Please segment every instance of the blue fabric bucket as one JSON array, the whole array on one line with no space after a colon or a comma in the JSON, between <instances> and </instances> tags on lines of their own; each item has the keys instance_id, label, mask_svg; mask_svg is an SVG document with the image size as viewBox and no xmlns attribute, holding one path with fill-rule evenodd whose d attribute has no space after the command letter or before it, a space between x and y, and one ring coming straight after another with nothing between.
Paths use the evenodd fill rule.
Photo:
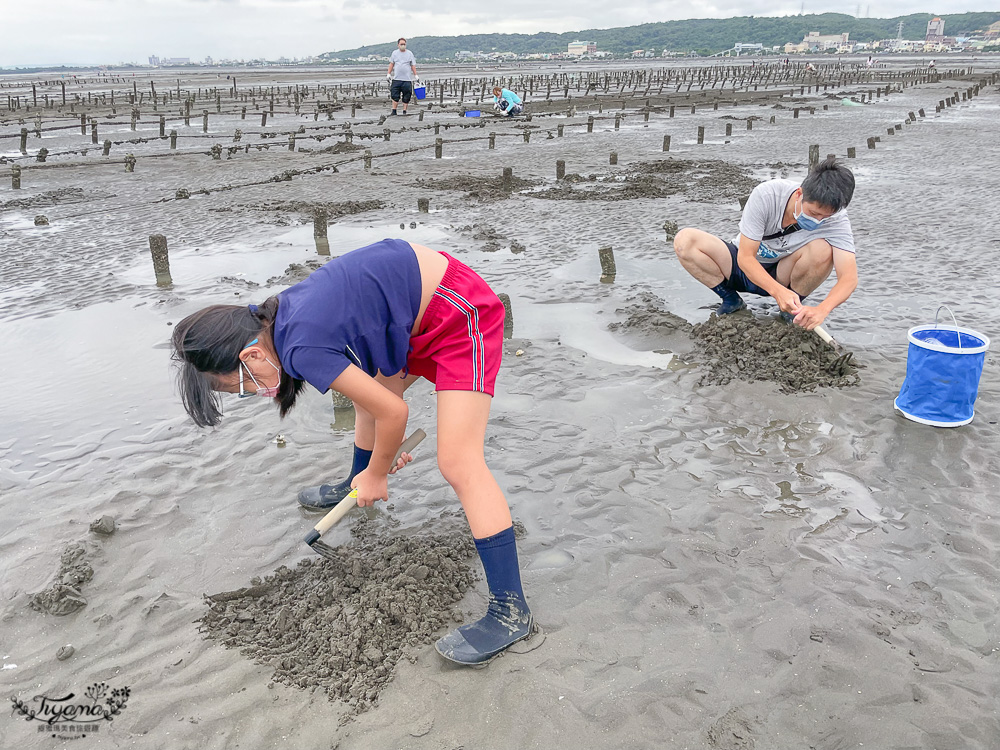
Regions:
<instances>
[{"instance_id":1,"label":"blue fabric bucket","mask_svg":"<svg viewBox=\"0 0 1000 750\"><path fill-rule=\"evenodd\" d=\"M414 87L414 94L418 100L423 100L426 96L426 87L424 86Z\"/></svg>"},{"instance_id":2,"label":"blue fabric bucket","mask_svg":"<svg viewBox=\"0 0 1000 750\"><path fill-rule=\"evenodd\" d=\"M905 379L894 405L906 418L924 424L940 427L956 427L972 422L979 383L989 345L989 338L974 330L952 326L938 326L936 316L934 325L916 326L907 331L909 344Z\"/></svg>"},{"instance_id":3,"label":"blue fabric bucket","mask_svg":"<svg viewBox=\"0 0 1000 750\"><path fill-rule=\"evenodd\" d=\"M481 110L467 110L464 114L465 117L481 117Z\"/></svg>"}]
</instances>

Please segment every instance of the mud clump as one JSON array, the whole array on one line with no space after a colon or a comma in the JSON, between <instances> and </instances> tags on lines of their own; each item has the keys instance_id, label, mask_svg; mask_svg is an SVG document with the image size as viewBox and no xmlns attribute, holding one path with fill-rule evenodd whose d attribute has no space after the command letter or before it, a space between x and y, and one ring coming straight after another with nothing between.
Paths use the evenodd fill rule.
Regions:
<instances>
[{"instance_id":1,"label":"mud clump","mask_svg":"<svg viewBox=\"0 0 1000 750\"><path fill-rule=\"evenodd\" d=\"M749 193L759 182L751 176L747 169L718 160L699 161L679 159L667 159L631 164L624 171L602 175L568 175L558 186L542 191L531 193L531 197L553 200L576 200L613 201L668 197L674 195L683 195L691 200L702 202L717 202L721 200L734 200ZM586 184L579 189L572 186L581 184Z\"/></svg>"},{"instance_id":2,"label":"mud clump","mask_svg":"<svg viewBox=\"0 0 1000 750\"><path fill-rule=\"evenodd\" d=\"M616 313L626 315L624 320L610 323L607 328L612 331L630 332L644 334L670 334L680 331L689 331L693 327L683 318L663 309L664 301L652 293L644 292L628 298L626 307L616 309Z\"/></svg>"},{"instance_id":3,"label":"mud clump","mask_svg":"<svg viewBox=\"0 0 1000 750\"><path fill-rule=\"evenodd\" d=\"M320 260L318 259L310 259L301 264L294 263L289 265L281 276L277 276L269 278L266 283L268 286L280 284L285 284L290 285L302 281L312 273L326 263L329 259ZM256 286L247 288L256 288Z\"/></svg>"},{"instance_id":4,"label":"mud clump","mask_svg":"<svg viewBox=\"0 0 1000 750\"><path fill-rule=\"evenodd\" d=\"M296 214L312 218L318 208L326 211L328 220L332 221L343 217L382 209L386 207L385 202L376 199L363 201L323 202L317 202L290 200L281 200L250 204L241 204L238 208L257 211Z\"/></svg>"},{"instance_id":5,"label":"mud clump","mask_svg":"<svg viewBox=\"0 0 1000 750\"><path fill-rule=\"evenodd\" d=\"M87 195L82 188L68 187L44 192L31 197L15 199L0 203L0 209L7 210L50 207L68 203L75 203L95 199L94 195Z\"/></svg>"},{"instance_id":6,"label":"mud clump","mask_svg":"<svg viewBox=\"0 0 1000 750\"><path fill-rule=\"evenodd\" d=\"M431 641L463 619L456 607L476 579L469 562L475 551L471 537L455 513L444 532L391 535L382 524L361 519L352 530L356 538L346 545L328 550L333 559L313 557L301 561L294 570L283 566L262 581L255 578L247 588L205 597L209 609L200 622L207 636L242 652L245 656L274 668L273 681L308 690L319 688L332 700L340 700L351 706L351 715L376 706L380 692L393 677L395 665L402 658L416 659L410 651Z\"/></svg>"},{"instance_id":7,"label":"mud clump","mask_svg":"<svg viewBox=\"0 0 1000 750\"><path fill-rule=\"evenodd\" d=\"M87 605L87 601L80 592L80 587L92 579L94 572L87 559L87 549L80 543L70 543L63 551L60 558L60 563L54 582L46 589L31 596L30 607L37 611L58 616L68 615L81 609Z\"/></svg>"},{"instance_id":8,"label":"mud clump","mask_svg":"<svg viewBox=\"0 0 1000 750\"><path fill-rule=\"evenodd\" d=\"M783 393L808 392L820 387L843 387L860 385L858 366L853 363L835 367L839 354L814 333L778 319L760 321L747 312L719 317L713 313L707 322L693 326L691 335L703 353L709 371L701 378L701 385L724 385L734 380L776 382Z\"/></svg>"},{"instance_id":9,"label":"mud clump","mask_svg":"<svg viewBox=\"0 0 1000 750\"><path fill-rule=\"evenodd\" d=\"M486 178L467 176L458 176L434 180L417 179L417 186L426 189L460 191L466 192L465 198L483 203L494 202L508 198L514 193L533 187L536 183L530 180L520 178L515 175L510 178L510 193L504 190L501 177Z\"/></svg>"}]
</instances>

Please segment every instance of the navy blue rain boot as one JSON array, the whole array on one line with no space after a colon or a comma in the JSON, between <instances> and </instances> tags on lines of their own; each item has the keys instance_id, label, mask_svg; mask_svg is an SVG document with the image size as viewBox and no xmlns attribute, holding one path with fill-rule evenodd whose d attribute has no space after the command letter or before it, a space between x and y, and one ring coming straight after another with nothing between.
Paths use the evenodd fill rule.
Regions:
<instances>
[{"instance_id":1,"label":"navy blue rain boot","mask_svg":"<svg viewBox=\"0 0 1000 750\"><path fill-rule=\"evenodd\" d=\"M350 473L346 480L334 485L325 484L318 487L312 487L301 490L298 494L298 502L307 509L326 511L333 507L351 492L351 482L356 475L367 468L373 451L364 450L355 445L352 466Z\"/></svg>"},{"instance_id":2,"label":"navy blue rain boot","mask_svg":"<svg viewBox=\"0 0 1000 750\"><path fill-rule=\"evenodd\" d=\"M722 302L715 312L719 315L724 315L733 313L746 307L746 305L741 296L735 291L727 287L724 281L712 289L722 300Z\"/></svg>"},{"instance_id":3,"label":"navy blue rain boot","mask_svg":"<svg viewBox=\"0 0 1000 750\"><path fill-rule=\"evenodd\" d=\"M513 526L494 535L474 541L485 571L490 594L486 616L474 623L459 627L437 641L434 647L445 659L464 665L483 664L499 654L513 644L531 635L533 627L533 618L524 597L521 585Z\"/></svg>"}]
</instances>

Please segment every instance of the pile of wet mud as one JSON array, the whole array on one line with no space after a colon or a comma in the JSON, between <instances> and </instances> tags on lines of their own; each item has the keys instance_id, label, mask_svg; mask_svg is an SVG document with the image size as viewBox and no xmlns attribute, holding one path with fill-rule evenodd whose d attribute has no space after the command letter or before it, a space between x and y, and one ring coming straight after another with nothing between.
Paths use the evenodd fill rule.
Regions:
<instances>
[{"instance_id":1,"label":"pile of wet mud","mask_svg":"<svg viewBox=\"0 0 1000 750\"><path fill-rule=\"evenodd\" d=\"M531 193L532 197L550 200L618 201L645 198L661 198L681 194L692 200L702 202L718 202L722 200L736 200L749 194L759 181L752 177L748 169L718 160L703 160L666 159L632 164L622 172L605 175L569 175L556 186L542 191Z\"/></svg>"},{"instance_id":2,"label":"pile of wet mud","mask_svg":"<svg viewBox=\"0 0 1000 750\"><path fill-rule=\"evenodd\" d=\"M393 677L396 663L415 647L429 643L464 620L456 606L477 579L469 563L476 550L460 513L448 513L446 523L437 518L435 533L392 534L385 523L362 519L352 528L353 542L328 550L333 559L317 556L302 560L294 570L284 566L264 579L253 579L250 587L205 597L209 609L200 622L206 635L258 662L274 667L273 681L308 690L319 688L332 699L346 702L356 714L375 706L381 691Z\"/></svg>"},{"instance_id":3,"label":"pile of wet mud","mask_svg":"<svg viewBox=\"0 0 1000 750\"><path fill-rule=\"evenodd\" d=\"M427 189L440 190L462 191L466 193L465 198L483 203L499 201L510 197L513 193L533 187L536 183L516 176L511 176L509 192L504 189L502 177L491 177L457 176L440 179L427 180L418 178L416 182L416 186Z\"/></svg>"},{"instance_id":4,"label":"pile of wet mud","mask_svg":"<svg viewBox=\"0 0 1000 750\"><path fill-rule=\"evenodd\" d=\"M719 317L713 313L706 322L693 326L691 336L701 348L708 371L700 380L703 385L724 385L734 380L752 381L769 381L779 384L782 393L808 392L820 387L844 387L860 385L859 367L852 363L837 366L839 354L814 333L776 318L761 321L747 312Z\"/></svg>"},{"instance_id":5,"label":"pile of wet mud","mask_svg":"<svg viewBox=\"0 0 1000 750\"><path fill-rule=\"evenodd\" d=\"M474 240L483 242L483 250L487 252L496 252L507 246L509 238L488 225L476 223L476 224L463 226L458 230L461 234L469 236ZM526 251L526 246L516 240L510 240L509 248L512 253L518 254Z\"/></svg>"},{"instance_id":6,"label":"pile of wet mud","mask_svg":"<svg viewBox=\"0 0 1000 750\"><path fill-rule=\"evenodd\" d=\"M688 332L693 327L685 319L664 309L664 300L649 292L644 292L628 297L624 307L616 309L616 313L626 316L621 320L608 324L608 330L647 335L668 335L681 331Z\"/></svg>"},{"instance_id":7,"label":"pile of wet mud","mask_svg":"<svg viewBox=\"0 0 1000 750\"><path fill-rule=\"evenodd\" d=\"M59 566L52 584L42 591L34 594L30 600L30 607L37 611L58 616L68 615L85 607L88 602L79 589L93 578L94 571L87 558L88 552L84 544L70 543L61 553Z\"/></svg>"}]
</instances>

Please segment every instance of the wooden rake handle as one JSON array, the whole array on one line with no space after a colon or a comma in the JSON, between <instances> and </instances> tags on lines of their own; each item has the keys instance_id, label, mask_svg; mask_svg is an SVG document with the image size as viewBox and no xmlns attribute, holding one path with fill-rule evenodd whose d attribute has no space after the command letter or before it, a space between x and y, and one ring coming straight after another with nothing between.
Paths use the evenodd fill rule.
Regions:
<instances>
[{"instance_id":1,"label":"wooden rake handle","mask_svg":"<svg viewBox=\"0 0 1000 750\"><path fill-rule=\"evenodd\" d=\"M310 538L316 539L324 534L344 517L351 509L357 505L357 490L354 489L319 521L307 538L307 544ZM402 443L393 460L393 466L404 452L409 453L426 438L426 433L421 429L417 429Z\"/></svg>"}]
</instances>

